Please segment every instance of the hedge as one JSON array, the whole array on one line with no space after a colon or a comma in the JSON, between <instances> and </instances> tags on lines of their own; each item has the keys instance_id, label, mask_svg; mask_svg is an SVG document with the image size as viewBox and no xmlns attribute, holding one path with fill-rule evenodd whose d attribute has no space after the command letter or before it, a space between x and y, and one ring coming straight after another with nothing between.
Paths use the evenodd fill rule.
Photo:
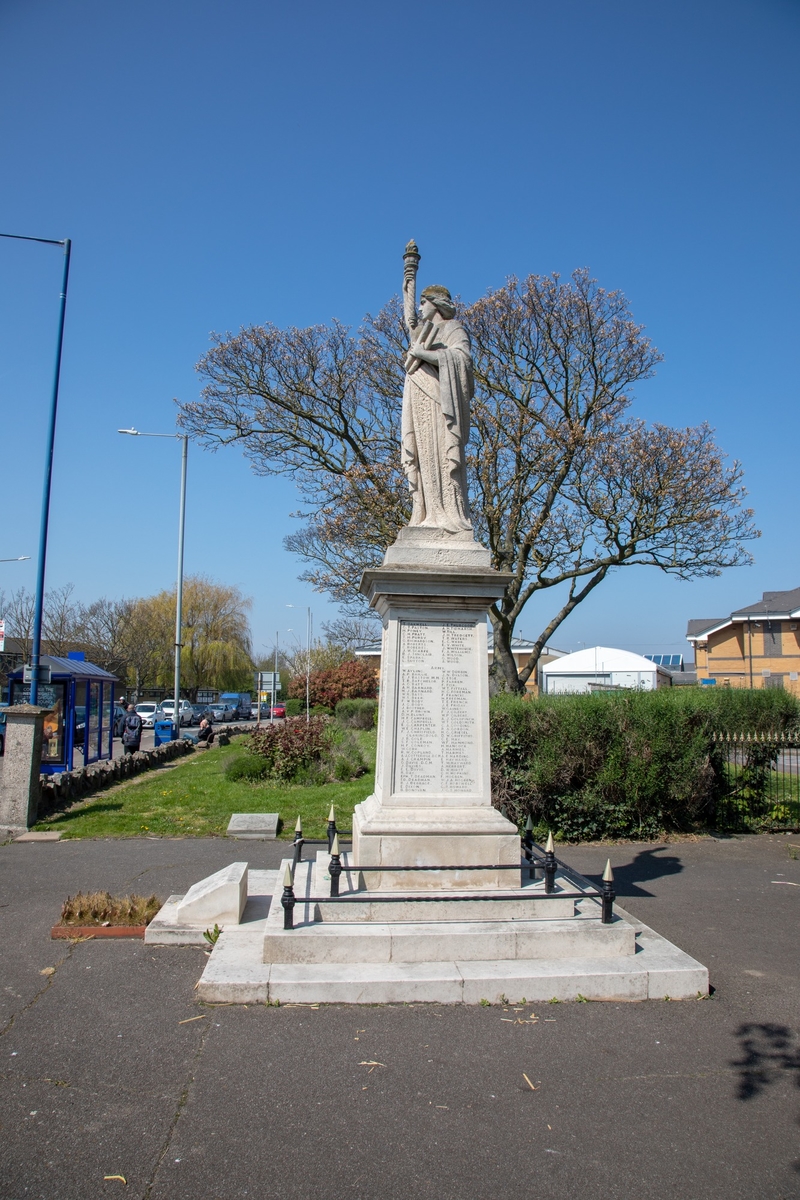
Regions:
<instances>
[{"instance_id":1,"label":"hedge","mask_svg":"<svg viewBox=\"0 0 800 1200\"><path fill-rule=\"evenodd\" d=\"M493 802L521 825L529 814L540 836L548 829L567 840L625 837L650 838L665 830L682 830L713 825L725 788L725 767L722 748L713 740L713 733L780 732L800 726L800 706L791 695L780 690L684 689L546 697L531 701L502 694L491 703L491 745Z\"/></svg>"}]
</instances>

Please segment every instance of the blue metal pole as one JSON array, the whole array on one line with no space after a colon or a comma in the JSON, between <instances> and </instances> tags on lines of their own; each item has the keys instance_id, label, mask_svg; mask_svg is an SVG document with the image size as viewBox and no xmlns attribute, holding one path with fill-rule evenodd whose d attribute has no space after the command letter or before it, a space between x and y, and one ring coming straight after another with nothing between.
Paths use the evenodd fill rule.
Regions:
<instances>
[{"instance_id":1,"label":"blue metal pole","mask_svg":"<svg viewBox=\"0 0 800 1200\"><path fill-rule=\"evenodd\" d=\"M182 442L182 455L180 497L176 605L174 686L175 707L174 712L174 739L180 739L180 695L182 632L182 610L186 493L188 449L188 435L178 435Z\"/></svg>"},{"instance_id":2,"label":"blue metal pole","mask_svg":"<svg viewBox=\"0 0 800 1200\"><path fill-rule=\"evenodd\" d=\"M71 239L64 239L64 263L60 305L55 370L49 424L42 503L35 600L33 639L31 662L32 669L30 703L35 706L38 702L39 670L43 613L46 556L54 445L67 295L71 248Z\"/></svg>"}]
</instances>

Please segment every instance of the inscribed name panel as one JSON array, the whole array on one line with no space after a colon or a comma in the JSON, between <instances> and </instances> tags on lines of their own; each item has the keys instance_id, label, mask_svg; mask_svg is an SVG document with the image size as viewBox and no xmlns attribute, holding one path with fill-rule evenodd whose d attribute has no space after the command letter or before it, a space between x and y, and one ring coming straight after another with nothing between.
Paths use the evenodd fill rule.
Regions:
<instances>
[{"instance_id":1,"label":"inscribed name panel","mask_svg":"<svg viewBox=\"0 0 800 1200\"><path fill-rule=\"evenodd\" d=\"M480 682L478 678L478 631L474 622L442 621L400 621L399 635L397 712L394 792L402 794L475 794L481 787Z\"/></svg>"}]
</instances>

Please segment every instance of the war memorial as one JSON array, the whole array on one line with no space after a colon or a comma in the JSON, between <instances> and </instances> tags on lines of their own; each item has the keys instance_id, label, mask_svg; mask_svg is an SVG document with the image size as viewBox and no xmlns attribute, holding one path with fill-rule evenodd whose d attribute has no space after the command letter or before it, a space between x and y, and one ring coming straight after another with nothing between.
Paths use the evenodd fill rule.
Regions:
<instances>
[{"instance_id":1,"label":"war memorial","mask_svg":"<svg viewBox=\"0 0 800 1200\"><path fill-rule=\"evenodd\" d=\"M354 809L351 849L330 822L328 844L317 849L297 834L292 853L277 872L252 871L241 861L201 881L184 896L172 896L146 933L148 943L202 942L203 930L217 922L222 929L197 988L200 999L216 1002L431 1002L476 1004L508 997L539 1001L552 999L631 1000L696 997L708 993L708 969L614 905L613 877L608 869L601 889L557 859L551 838L543 849L491 805L486 612L503 593L509 579L492 568L489 553L474 537L468 498L465 456L474 383L470 344L447 287L427 286L416 300L419 249L410 241L404 255L403 299L409 338L400 435L403 465L412 497L412 518L386 552L381 566L365 571L360 588L383 622L383 642L375 791Z\"/></svg>"}]
</instances>

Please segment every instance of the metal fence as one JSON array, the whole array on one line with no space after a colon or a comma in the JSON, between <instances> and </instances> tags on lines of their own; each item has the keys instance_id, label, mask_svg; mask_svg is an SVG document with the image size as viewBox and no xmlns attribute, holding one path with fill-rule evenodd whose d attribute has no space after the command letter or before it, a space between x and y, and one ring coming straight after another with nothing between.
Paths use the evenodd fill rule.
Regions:
<instances>
[{"instance_id":1,"label":"metal fence","mask_svg":"<svg viewBox=\"0 0 800 1200\"><path fill-rule=\"evenodd\" d=\"M719 751L723 790L717 805L717 825L730 829L800 830L800 731L790 733L768 733L720 734L714 735L715 748Z\"/></svg>"}]
</instances>

